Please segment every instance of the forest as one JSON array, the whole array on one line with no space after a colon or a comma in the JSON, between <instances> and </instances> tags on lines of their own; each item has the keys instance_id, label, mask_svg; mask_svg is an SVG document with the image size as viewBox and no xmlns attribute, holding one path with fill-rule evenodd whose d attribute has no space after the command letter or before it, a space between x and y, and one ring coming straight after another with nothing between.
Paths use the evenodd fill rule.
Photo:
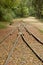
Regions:
<instances>
[{"instance_id":1,"label":"forest","mask_svg":"<svg viewBox=\"0 0 43 65\"><path fill-rule=\"evenodd\" d=\"M11 21L15 18L20 18L32 16L39 18L43 18L43 0L0 0L0 21Z\"/></svg>"}]
</instances>

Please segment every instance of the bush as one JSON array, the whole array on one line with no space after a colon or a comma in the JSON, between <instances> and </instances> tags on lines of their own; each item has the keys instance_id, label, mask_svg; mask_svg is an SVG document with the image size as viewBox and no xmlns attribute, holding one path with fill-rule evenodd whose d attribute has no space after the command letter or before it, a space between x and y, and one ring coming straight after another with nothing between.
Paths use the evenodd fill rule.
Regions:
<instances>
[{"instance_id":1,"label":"bush","mask_svg":"<svg viewBox=\"0 0 43 65\"><path fill-rule=\"evenodd\" d=\"M1 5L0 8L0 20L2 20L3 13L4 11L4 9Z\"/></svg>"},{"instance_id":2,"label":"bush","mask_svg":"<svg viewBox=\"0 0 43 65\"><path fill-rule=\"evenodd\" d=\"M7 9L7 12L11 14L14 19L16 16L13 10L11 9Z\"/></svg>"},{"instance_id":3,"label":"bush","mask_svg":"<svg viewBox=\"0 0 43 65\"><path fill-rule=\"evenodd\" d=\"M15 7L13 10L13 11L16 15L16 17L21 17L21 8L19 7Z\"/></svg>"},{"instance_id":4,"label":"bush","mask_svg":"<svg viewBox=\"0 0 43 65\"><path fill-rule=\"evenodd\" d=\"M22 10L23 17L25 17L29 16L29 11L27 7L23 7Z\"/></svg>"},{"instance_id":5,"label":"bush","mask_svg":"<svg viewBox=\"0 0 43 65\"><path fill-rule=\"evenodd\" d=\"M29 13L30 16L35 16L36 10L35 12L34 8L30 7L29 10L30 15Z\"/></svg>"},{"instance_id":6,"label":"bush","mask_svg":"<svg viewBox=\"0 0 43 65\"><path fill-rule=\"evenodd\" d=\"M29 15L29 11L27 7L22 7L20 6L13 9L14 13L15 11L16 17L27 17Z\"/></svg>"},{"instance_id":7,"label":"bush","mask_svg":"<svg viewBox=\"0 0 43 65\"><path fill-rule=\"evenodd\" d=\"M16 17L15 13L10 9L6 8L6 9L2 7L0 9L0 16L1 18L0 19L3 20L8 21L8 22L12 21L12 19Z\"/></svg>"},{"instance_id":8,"label":"bush","mask_svg":"<svg viewBox=\"0 0 43 65\"><path fill-rule=\"evenodd\" d=\"M4 20L9 22L13 20L11 19L13 19L11 14L9 13L7 13L3 15L3 18Z\"/></svg>"}]
</instances>

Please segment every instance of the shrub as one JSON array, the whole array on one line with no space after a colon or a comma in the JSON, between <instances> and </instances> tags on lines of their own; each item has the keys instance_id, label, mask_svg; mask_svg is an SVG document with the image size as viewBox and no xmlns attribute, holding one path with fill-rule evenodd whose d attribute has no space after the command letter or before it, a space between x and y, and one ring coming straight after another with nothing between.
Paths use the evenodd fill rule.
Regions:
<instances>
[{"instance_id":1,"label":"shrub","mask_svg":"<svg viewBox=\"0 0 43 65\"><path fill-rule=\"evenodd\" d=\"M16 17L21 17L21 8L19 7L15 7L13 10L13 11L16 15Z\"/></svg>"},{"instance_id":2,"label":"shrub","mask_svg":"<svg viewBox=\"0 0 43 65\"><path fill-rule=\"evenodd\" d=\"M2 7L0 9L0 16L1 18L0 19L3 20L8 21L8 22L12 21L12 19L16 17L15 13L10 9L6 8L6 9Z\"/></svg>"},{"instance_id":3,"label":"shrub","mask_svg":"<svg viewBox=\"0 0 43 65\"><path fill-rule=\"evenodd\" d=\"M13 19L11 14L9 13L7 13L3 15L3 18L4 20L9 22L13 20L11 19Z\"/></svg>"},{"instance_id":4,"label":"shrub","mask_svg":"<svg viewBox=\"0 0 43 65\"><path fill-rule=\"evenodd\" d=\"M23 7L22 10L23 17L25 17L29 16L29 11L27 7Z\"/></svg>"},{"instance_id":5,"label":"shrub","mask_svg":"<svg viewBox=\"0 0 43 65\"><path fill-rule=\"evenodd\" d=\"M34 8L30 7L29 10L30 15L29 13L30 16L35 16L36 10L35 12Z\"/></svg>"}]
</instances>

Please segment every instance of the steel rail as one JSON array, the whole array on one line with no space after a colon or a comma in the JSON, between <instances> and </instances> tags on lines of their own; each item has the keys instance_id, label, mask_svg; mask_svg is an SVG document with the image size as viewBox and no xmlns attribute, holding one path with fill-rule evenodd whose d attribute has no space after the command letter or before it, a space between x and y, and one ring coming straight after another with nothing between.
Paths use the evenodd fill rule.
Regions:
<instances>
[{"instance_id":1,"label":"steel rail","mask_svg":"<svg viewBox=\"0 0 43 65\"><path fill-rule=\"evenodd\" d=\"M30 49L40 61L43 63L43 59L34 51L35 50L31 48L31 47L26 40L23 35L25 35L22 33L22 29L19 27L18 31L19 29L19 33L20 32L23 34L20 35L22 39L28 47L29 49L30 47Z\"/></svg>"},{"instance_id":2,"label":"steel rail","mask_svg":"<svg viewBox=\"0 0 43 65\"><path fill-rule=\"evenodd\" d=\"M25 25L22 24L26 31L30 36L31 34L33 38L41 44L43 45L43 42L38 38L31 32L27 29Z\"/></svg>"},{"instance_id":3,"label":"steel rail","mask_svg":"<svg viewBox=\"0 0 43 65\"><path fill-rule=\"evenodd\" d=\"M12 54L17 44L18 40L20 37L20 35L18 35L17 39L15 39L17 40L12 43L14 44L10 52L9 53L8 58L7 56L5 63L4 61L4 65L7 65Z\"/></svg>"},{"instance_id":4,"label":"steel rail","mask_svg":"<svg viewBox=\"0 0 43 65\"><path fill-rule=\"evenodd\" d=\"M31 47L28 43L23 36L22 34L21 37L22 39L28 47L29 49L30 47L30 49L40 61L43 63L43 59L41 58L40 57Z\"/></svg>"},{"instance_id":5,"label":"steel rail","mask_svg":"<svg viewBox=\"0 0 43 65\"><path fill-rule=\"evenodd\" d=\"M12 29L0 42L0 44L5 40L11 35L13 34L16 29L12 31Z\"/></svg>"}]
</instances>

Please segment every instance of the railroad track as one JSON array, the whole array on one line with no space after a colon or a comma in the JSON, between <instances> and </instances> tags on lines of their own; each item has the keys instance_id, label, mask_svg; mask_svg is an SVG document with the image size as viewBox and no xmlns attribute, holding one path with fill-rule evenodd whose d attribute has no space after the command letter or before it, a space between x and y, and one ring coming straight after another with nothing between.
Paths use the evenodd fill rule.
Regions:
<instances>
[{"instance_id":1,"label":"railroad track","mask_svg":"<svg viewBox=\"0 0 43 65\"><path fill-rule=\"evenodd\" d=\"M24 46L27 46L25 48L28 47L28 49L30 49L30 51L27 51L32 53L31 55L34 57L34 54L35 56L39 62L43 63L43 60L42 57L39 56L34 49L31 46L27 40L25 36L25 33L24 32L26 32L26 30L22 24L19 25L18 27L17 30L14 30L8 34L1 42L2 44L0 45L3 46L4 50L7 50L7 52L6 53L4 52L4 55L5 55L4 57L5 57L5 59L3 59L4 61L2 65L9 65L8 63L9 63L10 57L12 57L12 55L14 55L14 57L13 58L16 56L13 54L14 53L14 49L17 48L18 45L20 45L20 46L24 45ZM24 51L23 50L25 50L25 49L22 49L22 47L20 49L22 49L21 51L23 51L23 52L20 52L23 53ZM23 44L20 45L20 42L23 43ZM29 35L31 35L31 33L29 33ZM14 31L17 31L14 33ZM3 57L3 54L2 54L2 57ZM10 40L10 42L8 40ZM9 46L9 44L11 45ZM7 56L6 58L5 56ZM8 48L7 45L8 45ZM22 29L23 28L23 30ZM27 33L28 34L28 32ZM12 38L10 39L10 38ZM20 39L20 38L22 38ZM24 44L24 43L26 43ZM9 53L7 54L7 53ZM24 53L24 54L26 54ZM28 56L27 57L28 58ZM17 59L19 59L17 58ZM16 61L18 61L16 60ZM22 27L21 27L22 26ZM24 29L25 29L25 30ZM24 31L23 30L24 30ZM11 35L11 36L10 35ZM16 35L16 36L15 36ZM28 37L27 38L28 38ZM36 40L36 39L35 40ZM21 40L21 41L20 41ZM7 42L8 41L8 42ZM37 42L38 42L38 41ZM8 42L9 42L9 43ZM19 42L19 43L18 43ZM8 44L7 43L8 43ZM41 44L42 45L42 44ZM10 48L10 49L9 49ZM26 51L25 51L26 52ZM3 53L3 52L2 53ZM6 54L6 55L5 55ZM33 55L32 54L33 54ZM13 61L13 60L12 60ZM24 64L23 64L24 65ZM42 64L41 65L42 65Z\"/></svg>"},{"instance_id":2,"label":"railroad track","mask_svg":"<svg viewBox=\"0 0 43 65\"><path fill-rule=\"evenodd\" d=\"M38 46L40 42L38 40L35 39L35 37L30 32L27 32L28 30L26 28L24 28L26 31L23 33L23 31L22 28L25 26L22 26L21 28L19 28L19 31L21 31L23 33L23 35L21 35L21 37L28 47L28 46L37 57L43 63L43 54L37 53L37 50L36 50L37 48L35 49L35 48L33 48L31 44L29 44L29 41L26 40L26 38L28 38L28 37L25 37L26 35L25 35L25 32L26 34L28 33L30 37L31 36L31 34L34 39L38 42ZM39 45L42 47L41 50L42 50L42 53L43 53L43 50L42 50L43 49L42 44ZM41 58L40 55L42 55ZM34 43L37 44L37 43ZM22 31L21 30L22 30ZM27 33L26 33L27 32ZM34 45L35 46L35 45ZM35 49L35 50L34 49ZM39 49L38 50L39 50Z\"/></svg>"},{"instance_id":3,"label":"railroad track","mask_svg":"<svg viewBox=\"0 0 43 65\"><path fill-rule=\"evenodd\" d=\"M23 22L22 24L25 29L27 33L30 33L28 34L33 36L31 37L34 37L36 40L37 41L41 44L43 45L43 42L37 37L30 31L27 29L25 25L27 23L24 24Z\"/></svg>"},{"instance_id":4,"label":"railroad track","mask_svg":"<svg viewBox=\"0 0 43 65\"><path fill-rule=\"evenodd\" d=\"M17 37L13 42L13 46L9 52L7 57L3 65L7 65L13 52L16 47L18 43L18 41L20 37L21 34L23 34L19 32L17 33Z\"/></svg>"},{"instance_id":5,"label":"railroad track","mask_svg":"<svg viewBox=\"0 0 43 65\"><path fill-rule=\"evenodd\" d=\"M19 36L18 31L18 25L17 28L13 30L10 31L2 40L1 42L0 40L0 59L3 59L1 60L0 61L1 64L2 62L2 65L7 65L8 61L9 60L11 55L13 51L16 46L16 43L19 37L18 34ZM15 42L15 40L16 40L16 41ZM1 49L2 49L2 50L1 51ZM4 61L3 62L3 60L4 60Z\"/></svg>"},{"instance_id":6,"label":"railroad track","mask_svg":"<svg viewBox=\"0 0 43 65\"><path fill-rule=\"evenodd\" d=\"M33 65L33 64L36 65L37 64L39 65L41 63L41 65L42 65L42 64L40 60L38 60L38 58L36 58L35 54L30 50L30 48L27 47L27 44L25 44L25 41L21 37L23 35L21 32L19 32L20 37L19 38L18 40L16 38L17 42L15 44L16 44L16 46L14 45L14 47L13 47L13 52L10 52L10 54L9 54L10 56L8 56L6 64L3 65L15 65L16 64L17 65L17 64L20 65L21 64L21 65L26 65L27 64L31 65L32 64ZM31 58L30 56L32 56L32 60L28 58ZM33 61L33 59L36 59L36 61ZM20 43L20 42L22 42ZM31 55L29 56L29 55ZM29 52L29 53L28 53Z\"/></svg>"},{"instance_id":7,"label":"railroad track","mask_svg":"<svg viewBox=\"0 0 43 65\"><path fill-rule=\"evenodd\" d=\"M41 62L43 63L43 59L40 58L40 57L31 47L22 35L21 36L22 39L26 44L32 51Z\"/></svg>"},{"instance_id":8,"label":"railroad track","mask_svg":"<svg viewBox=\"0 0 43 65\"><path fill-rule=\"evenodd\" d=\"M7 56L5 63L4 61L4 65L7 65L12 54L17 44L18 40L20 36L21 35L19 35L16 40L16 41L13 42L13 46L10 52L9 53L8 58Z\"/></svg>"},{"instance_id":9,"label":"railroad track","mask_svg":"<svg viewBox=\"0 0 43 65\"><path fill-rule=\"evenodd\" d=\"M16 29L11 30L2 40L0 43L0 60L1 58L0 63L0 65L2 64L3 65L4 65L6 61L8 56L9 56L10 52L11 51L15 41L18 36L18 28L14 28Z\"/></svg>"},{"instance_id":10,"label":"railroad track","mask_svg":"<svg viewBox=\"0 0 43 65\"><path fill-rule=\"evenodd\" d=\"M8 33L6 35L0 42L0 44L4 42L3 41L7 39L8 37L14 33L16 29L12 30Z\"/></svg>"}]
</instances>

